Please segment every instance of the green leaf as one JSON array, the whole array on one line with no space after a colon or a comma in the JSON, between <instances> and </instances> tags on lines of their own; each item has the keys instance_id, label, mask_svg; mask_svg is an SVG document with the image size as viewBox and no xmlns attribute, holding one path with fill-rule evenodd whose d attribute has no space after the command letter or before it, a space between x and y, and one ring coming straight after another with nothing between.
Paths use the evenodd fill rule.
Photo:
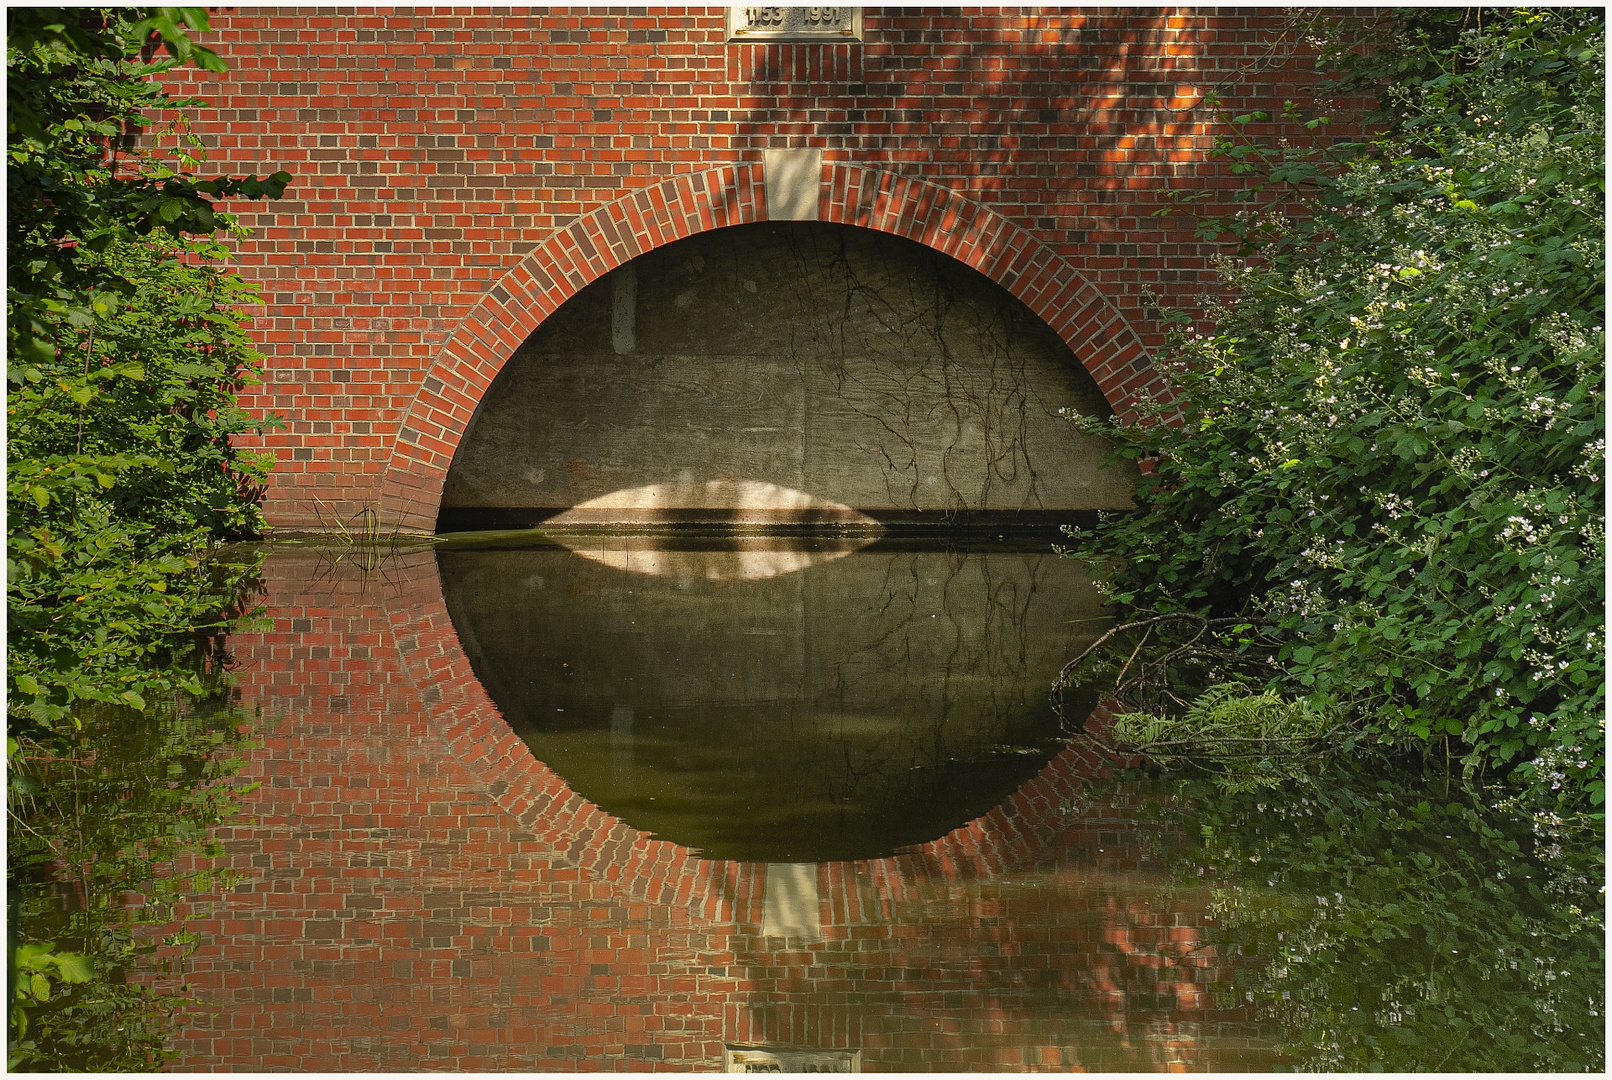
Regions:
<instances>
[{"instance_id":1,"label":"green leaf","mask_svg":"<svg viewBox=\"0 0 1612 1080\"><path fill-rule=\"evenodd\" d=\"M18 339L18 352L21 357L36 364L50 364L55 358L56 350L54 341L44 336L25 335Z\"/></svg>"},{"instance_id":2,"label":"green leaf","mask_svg":"<svg viewBox=\"0 0 1612 1080\"><path fill-rule=\"evenodd\" d=\"M67 983L84 983L94 978L95 968L89 958L80 954L66 953L55 955L55 964L62 980Z\"/></svg>"},{"instance_id":3,"label":"green leaf","mask_svg":"<svg viewBox=\"0 0 1612 1080\"><path fill-rule=\"evenodd\" d=\"M50 956L55 946L54 942L19 944L14 953L14 963L22 971L40 971L48 964Z\"/></svg>"}]
</instances>

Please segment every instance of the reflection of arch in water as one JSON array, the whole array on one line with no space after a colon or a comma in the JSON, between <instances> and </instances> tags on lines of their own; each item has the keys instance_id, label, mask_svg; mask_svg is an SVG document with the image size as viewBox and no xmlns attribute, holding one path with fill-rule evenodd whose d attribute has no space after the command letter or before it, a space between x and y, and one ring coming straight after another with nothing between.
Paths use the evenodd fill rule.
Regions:
<instances>
[{"instance_id":1,"label":"reflection of arch in water","mask_svg":"<svg viewBox=\"0 0 1612 1080\"><path fill-rule=\"evenodd\" d=\"M338 563L334 580L309 574L309 549L277 549L265 571L273 627L232 638L247 698L294 719L257 754L263 785L250 808L258 822L226 827L236 864L258 879L219 900L223 922L197 921L201 945L188 970L204 996L232 1007L229 1030L195 1029L177 1044L196 1067L252 1068L263 1064L263 1038L277 1038L277 1062L290 1068L403 1067L419 1060L426 1026L472 1033L443 1060L478 1069L571 1069L582 1056L626 1067L664 1046L666 1064L715 1066L724 1040L863 1049L882 1067L1166 1067L1269 1068L1271 1056L1246 1051L1252 1011L1214 1007L1205 990L1226 977L1226 958L1204 942L1205 890L1161 896L1155 832L1131 800L1072 796L1100 762L1066 754L996 812L899 858L813 867L795 891L817 909L819 937L766 937L768 868L706 862L622 828L539 767L475 685L444 605L433 550L403 548L360 581L351 562ZM461 920L460 904L494 904L472 936L445 943L420 915ZM651 1012L668 1025L648 1040L637 1035ZM346 958L335 966L297 963L330 956L331 938ZM845 979L877 980L886 989L871 997ZM287 892L284 881L307 874L321 880ZM331 896L354 898L332 922ZM505 995L510 976L520 981L513 1012ZM389 930L370 922L377 901ZM690 1001L687 979L705 980Z\"/></svg>"},{"instance_id":2,"label":"reflection of arch in water","mask_svg":"<svg viewBox=\"0 0 1612 1080\"><path fill-rule=\"evenodd\" d=\"M538 760L502 717L476 677L460 643L437 580L419 582L409 603L395 606L389 615L408 677L419 692L434 728L471 772L485 780L497 803L586 874L611 883L627 897L654 904L675 904L708 921L762 927L765 865L705 860L680 845L643 834L576 793L560 775ZM847 925L888 915L890 904L918 898L925 890L948 882L999 875L1034 863L1087 781L1111 765L1086 743L1070 743L1030 782L990 812L911 852L855 864L859 869L849 874L833 869L853 864L827 864L818 870L821 909L830 914L825 926L842 919ZM1103 727L1108 715L1100 708L1091 722Z\"/></svg>"},{"instance_id":3,"label":"reflection of arch in water","mask_svg":"<svg viewBox=\"0 0 1612 1080\"><path fill-rule=\"evenodd\" d=\"M507 360L548 316L590 283L633 258L679 239L723 227L769 220L760 162L677 177L620 199L560 230L502 277L461 324L432 363L395 439L391 458L380 479L379 502L389 518L405 528L429 531L436 522L448 470L477 406ZM905 237L951 256L1000 285L1022 301L1074 351L1116 413L1129 420L1141 398L1167 393L1140 339L1106 297L1049 247L985 206L927 182L839 162L822 163L816 220L860 227Z\"/></svg>"},{"instance_id":4,"label":"reflection of arch in water","mask_svg":"<svg viewBox=\"0 0 1612 1080\"><path fill-rule=\"evenodd\" d=\"M554 533L537 543L469 541L436 548L445 601L471 667L511 728L572 790L635 828L721 861L784 863L875 859L937 838L995 806L1035 775L1064 744L1047 691L1072 642L1085 641L1103 621L1101 598L1080 566L1045 547L887 537L849 558L839 535L766 536L662 534Z\"/></svg>"},{"instance_id":5,"label":"reflection of arch in water","mask_svg":"<svg viewBox=\"0 0 1612 1080\"><path fill-rule=\"evenodd\" d=\"M875 537L824 536L809 546L780 543L779 537L764 535L741 535L705 538L687 536L676 547L663 541L649 544L631 534L559 533L551 538L575 554L617 570L651 576L692 577L715 581L756 581L793 573L849 554L875 541Z\"/></svg>"}]
</instances>

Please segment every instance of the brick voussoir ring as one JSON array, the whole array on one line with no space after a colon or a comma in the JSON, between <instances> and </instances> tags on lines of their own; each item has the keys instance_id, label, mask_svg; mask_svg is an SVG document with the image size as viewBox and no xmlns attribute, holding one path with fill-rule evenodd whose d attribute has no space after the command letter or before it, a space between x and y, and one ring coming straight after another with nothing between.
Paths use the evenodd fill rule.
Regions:
<instances>
[{"instance_id":1,"label":"brick voussoir ring","mask_svg":"<svg viewBox=\"0 0 1612 1080\"><path fill-rule=\"evenodd\" d=\"M390 459L379 479L379 504L388 524L419 533L432 531L451 460L469 423L465 402L478 402L511 355L549 315L586 286L640 254L702 231L767 220L762 164L752 162L675 176L657 185L629 193L562 228L493 283L438 351L393 440ZM1094 376L1120 420L1133 420L1136 391L1160 385L1141 340L1112 302L1052 248L989 207L928 181L847 163L827 161L820 179L818 220L865 227L909 238L946 254L999 282L1053 328ZM1114 379L1119 357L1141 357L1147 376Z\"/></svg>"}]
</instances>

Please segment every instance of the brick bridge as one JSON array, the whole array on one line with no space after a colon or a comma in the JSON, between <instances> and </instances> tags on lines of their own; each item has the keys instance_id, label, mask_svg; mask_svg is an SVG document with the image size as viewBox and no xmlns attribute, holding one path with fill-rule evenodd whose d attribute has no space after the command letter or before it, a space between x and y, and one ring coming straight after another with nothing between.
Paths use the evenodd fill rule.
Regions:
<instances>
[{"instance_id":1,"label":"brick bridge","mask_svg":"<svg viewBox=\"0 0 1612 1080\"><path fill-rule=\"evenodd\" d=\"M1164 340L1147 294L1189 304L1209 286L1213 254L1184 219L1157 216L1167 187L1237 186L1208 156L1209 97L1234 113L1301 98L1305 61L1286 54L1278 15L1261 10L864 10L859 43L729 44L723 9L506 12L223 10L212 21L228 75L187 72L174 89L212 102L194 125L220 173L290 171L297 181L286 201L244 209L240 261L264 294L254 331L268 357L266 383L248 404L286 420L262 441L280 459L265 502L270 525L289 533L372 508L408 531L431 531L477 412L539 335L557 355L567 311L587 301L608 332L589 362L650 354L651 325L619 326L628 266L648 266L664 249L782 223L902 239L1006 291L1118 415L1162 388L1149 356ZM221 838L245 882L201 911L187 977L204 999L223 1006L178 1041L181 1068L329 1070L716 1067L724 1044L749 1041L863 1050L867 1068L1233 1069L1277 1066L1249 1007L1210 994L1236 960L1207 947L1210 898L1203 889L1161 898L1160 832L1122 799L1088 800L1095 764L1069 749L1002 805L933 843L888 859L817 866L814 879L774 882L767 866L706 860L635 830L584 799L532 755L494 709L460 649L430 552L408 552L368 575L305 565L317 552L279 550L265 572L270 629L234 638L244 697L275 719L247 770L262 785ZM814 933L768 933L768 897L791 889ZM1014 320L984 312L980 342ZM638 308L659 303L640 273Z\"/></svg>"},{"instance_id":2,"label":"brick bridge","mask_svg":"<svg viewBox=\"0 0 1612 1080\"><path fill-rule=\"evenodd\" d=\"M271 526L291 532L371 507L411 532L434 528L450 466L482 399L512 356L567 301L634 258L684 238L741 224L812 219L903 237L957 260L1002 287L1057 336L1119 415L1162 387L1148 357L1163 340L1148 293L1189 304L1208 287L1213 246L1196 240L1185 217L1159 217L1165 188L1236 187L1222 166L1207 161L1211 99L1232 114L1302 98L1304 62L1283 45L1279 13L1255 9L864 9L860 42L728 43L723 8L507 11L224 9L210 40L231 66L223 77L188 71L175 89L211 101L194 128L208 148L210 171L291 171L296 184L281 203L244 208L240 261L265 298L253 331L268 357L266 382L249 405L284 417L286 427L262 440L280 458L265 504Z\"/></svg>"}]
</instances>

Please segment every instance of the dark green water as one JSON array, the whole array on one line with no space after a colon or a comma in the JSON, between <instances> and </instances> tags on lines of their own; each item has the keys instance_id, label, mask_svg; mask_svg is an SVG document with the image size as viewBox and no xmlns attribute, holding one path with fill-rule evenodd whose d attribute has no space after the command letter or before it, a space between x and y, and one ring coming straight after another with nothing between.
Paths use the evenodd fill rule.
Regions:
<instances>
[{"instance_id":1,"label":"dark green water","mask_svg":"<svg viewBox=\"0 0 1612 1080\"><path fill-rule=\"evenodd\" d=\"M749 862L816 862L877 858L935 839L993 808L1037 773L1065 743L1047 696L1070 642L1087 641L1105 624L1096 593L1078 566L1053 554L1047 544L992 543L983 551L933 544L766 538L583 536L565 545L440 550L438 557L448 609L480 681L530 750L591 801L643 831L715 858Z\"/></svg>"}]
</instances>

